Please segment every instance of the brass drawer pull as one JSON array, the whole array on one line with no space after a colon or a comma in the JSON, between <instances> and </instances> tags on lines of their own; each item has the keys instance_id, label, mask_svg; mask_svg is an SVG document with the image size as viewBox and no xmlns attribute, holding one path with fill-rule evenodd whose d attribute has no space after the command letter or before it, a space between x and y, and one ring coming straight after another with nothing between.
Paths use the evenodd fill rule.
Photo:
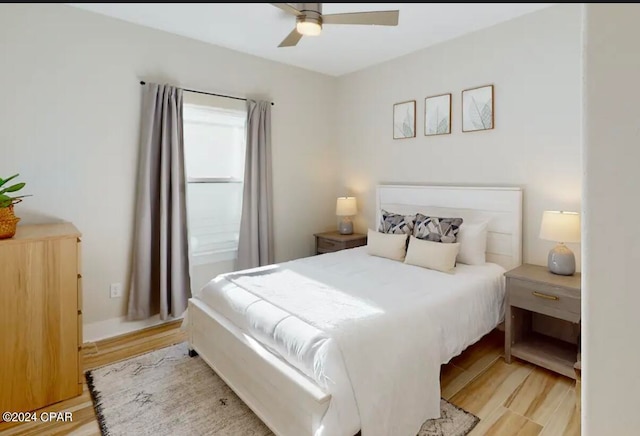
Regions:
<instances>
[{"instance_id":1,"label":"brass drawer pull","mask_svg":"<svg viewBox=\"0 0 640 436\"><path fill-rule=\"evenodd\" d=\"M534 296L550 300L559 300L559 297L557 296L549 295L533 291L532 293Z\"/></svg>"}]
</instances>

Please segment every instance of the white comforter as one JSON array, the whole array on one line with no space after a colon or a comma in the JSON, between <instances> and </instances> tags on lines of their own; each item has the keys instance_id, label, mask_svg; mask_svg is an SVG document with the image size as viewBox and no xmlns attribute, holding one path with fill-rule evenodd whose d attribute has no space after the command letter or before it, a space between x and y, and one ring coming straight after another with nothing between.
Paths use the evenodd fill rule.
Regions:
<instances>
[{"instance_id":1,"label":"white comforter","mask_svg":"<svg viewBox=\"0 0 640 436\"><path fill-rule=\"evenodd\" d=\"M425 420L439 415L439 367L498 324L503 312L502 268L493 264L478 266L459 265L454 274L446 274L368 255L363 247L218 277L208 284L197 296L332 394L332 402L323 422L324 435L352 435L361 427L363 436L380 435L415 435Z\"/></svg>"}]
</instances>

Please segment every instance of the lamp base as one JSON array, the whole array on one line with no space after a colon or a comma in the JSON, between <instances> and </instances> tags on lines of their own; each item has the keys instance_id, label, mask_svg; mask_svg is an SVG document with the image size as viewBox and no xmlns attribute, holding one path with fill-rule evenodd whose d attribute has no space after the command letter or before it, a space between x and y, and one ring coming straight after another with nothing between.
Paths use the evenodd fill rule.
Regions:
<instances>
[{"instance_id":1,"label":"lamp base","mask_svg":"<svg viewBox=\"0 0 640 436\"><path fill-rule=\"evenodd\" d=\"M345 235L349 235L353 234L353 224L351 220L349 219L342 219L339 224L338 230L340 234Z\"/></svg>"},{"instance_id":2,"label":"lamp base","mask_svg":"<svg viewBox=\"0 0 640 436\"><path fill-rule=\"evenodd\" d=\"M558 243L548 254L548 268L551 273L559 275L572 276L575 272L576 266L574 253L562 243Z\"/></svg>"}]
</instances>

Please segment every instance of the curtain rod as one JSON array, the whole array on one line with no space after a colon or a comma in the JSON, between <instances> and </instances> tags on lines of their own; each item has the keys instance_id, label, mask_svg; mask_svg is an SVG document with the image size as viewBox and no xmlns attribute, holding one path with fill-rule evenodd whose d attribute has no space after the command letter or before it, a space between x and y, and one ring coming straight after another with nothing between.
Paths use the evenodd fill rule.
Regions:
<instances>
[{"instance_id":1,"label":"curtain rod","mask_svg":"<svg viewBox=\"0 0 640 436\"><path fill-rule=\"evenodd\" d=\"M225 95L221 94L206 92L197 90L193 90L184 88L179 88L185 91L200 94L215 96L220 97L233 99L238 100L247 101L247 99L238 97ZM147 83L144 81L140 81L140 85L144 85ZM274 102L271 102L272 107L274 104Z\"/></svg>"}]
</instances>

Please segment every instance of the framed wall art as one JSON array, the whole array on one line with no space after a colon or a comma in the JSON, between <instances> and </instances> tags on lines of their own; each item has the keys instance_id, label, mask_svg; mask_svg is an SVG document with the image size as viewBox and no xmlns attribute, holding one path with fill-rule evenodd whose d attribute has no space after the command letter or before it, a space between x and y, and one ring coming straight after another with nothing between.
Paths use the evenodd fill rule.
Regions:
<instances>
[{"instance_id":1,"label":"framed wall art","mask_svg":"<svg viewBox=\"0 0 640 436\"><path fill-rule=\"evenodd\" d=\"M416 101L414 100L394 104L393 113L393 139L399 139L414 138L416 135Z\"/></svg>"},{"instance_id":2,"label":"framed wall art","mask_svg":"<svg viewBox=\"0 0 640 436\"><path fill-rule=\"evenodd\" d=\"M465 90L462 91L462 131L467 132L494 129L494 95L493 84Z\"/></svg>"},{"instance_id":3,"label":"framed wall art","mask_svg":"<svg viewBox=\"0 0 640 436\"><path fill-rule=\"evenodd\" d=\"M424 132L425 136L448 134L451 134L451 94L449 93L425 98L425 109Z\"/></svg>"}]
</instances>

